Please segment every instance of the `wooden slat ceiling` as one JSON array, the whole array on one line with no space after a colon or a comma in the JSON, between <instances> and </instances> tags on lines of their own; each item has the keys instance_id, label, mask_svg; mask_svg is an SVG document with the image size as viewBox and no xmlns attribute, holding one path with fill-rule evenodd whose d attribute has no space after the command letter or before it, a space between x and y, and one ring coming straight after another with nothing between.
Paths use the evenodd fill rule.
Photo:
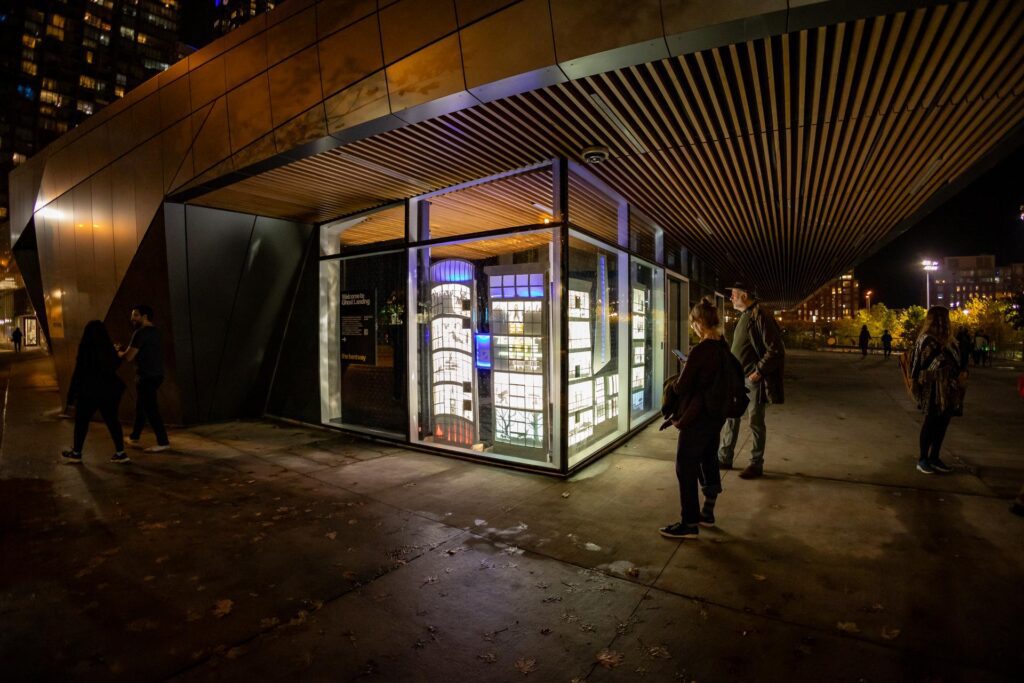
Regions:
<instances>
[{"instance_id":1,"label":"wooden slat ceiling","mask_svg":"<svg viewBox=\"0 0 1024 683\"><path fill-rule=\"evenodd\" d=\"M1024 75L1024 1L980 0L932 7L768 38L613 71L482 105L362 140L273 170L201 197L195 203L316 222L561 155L577 158L584 147L600 143L612 150L610 159L590 168L692 251L724 273L753 280L764 298L781 304L796 302L864 257L946 183L963 174L1024 120L1021 89ZM486 206L465 210L479 216ZM572 219L585 226L585 213Z\"/></svg>"}]
</instances>

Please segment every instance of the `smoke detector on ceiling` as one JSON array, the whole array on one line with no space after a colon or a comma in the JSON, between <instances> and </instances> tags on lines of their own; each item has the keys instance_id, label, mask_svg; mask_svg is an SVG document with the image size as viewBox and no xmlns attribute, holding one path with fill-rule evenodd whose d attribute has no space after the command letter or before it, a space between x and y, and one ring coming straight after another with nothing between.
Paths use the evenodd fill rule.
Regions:
<instances>
[{"instance_id":1,"label":"smoke detector on ceiling","mask_svg":"<svg viewBox=\"0 0 1024 683\"><path fill-rule=\"evenodd\" d=\"M584 161L589 164L596 164L605 161L609 155L608 147L597 145L582 149L581 155Z\"/></svg>"}]
</instances>

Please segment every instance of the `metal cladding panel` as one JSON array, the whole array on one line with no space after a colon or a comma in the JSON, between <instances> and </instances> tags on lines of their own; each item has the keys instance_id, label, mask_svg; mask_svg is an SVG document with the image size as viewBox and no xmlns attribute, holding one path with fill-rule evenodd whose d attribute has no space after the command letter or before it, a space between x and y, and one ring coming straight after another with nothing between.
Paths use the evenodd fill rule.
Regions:
<instances>
[{"instance_id":1,"label":"metal cladding panel","mask_svg":"<svg viewBox=\"0 0 1024 683\"><path fill-rule=\"evenodd\" d=\"M119 282L115 262L114 247L111 172L109 168L93 176L91 183L94 255L95 259L95 289L97 300L103 305L113 299Z\"/></svg>"},{"instance_id":2,"label":"metal cladding panel","mask_svg":"<svg viewBox=\"0 0 1024 683\"><path fill-rule=\"evenodd\" d=\"M318 424L321 416L320 396L319 355L319 264L316 231L312 231L306 245L303 264L297 277L297 286L282 327L284 333L266 408L268 414Z\"/></svg>"},{"instance_id":3,"label":"metal cladding panel","mask_svg":"<svg viewBox=\"0 0 1024 683\"><path fill-rule=\"evenodd\" d=\"M138 305L148 303L154 310L154 322L161 332L164 361L164 380L157 394L162 415L168 424L183 424L183 419L178 380L177 339L175 332L177 322L172 313L169 292L168 264L164 212L160 211L154 216L138 249L105 315L101 316L114 342L127 346L133 332L130 320L131 309ZM134 368L129 364L124 364L119 372L128 387L120 406L120 414L123 421L131 421L135 412Z\"/></svg>"},{"instance_id":4,"label":"metal cladding panel","mask_svg":"<svg viewBox=\"0 0 1024 683\"><path fill-rule=\"evenodd\" d=\"M24 227L12 251L23 279L32 306L40 323L47 345L51 344L44 294L36 234L36 225L34 219L30 219L28 225Z\"/></svg>"},{"instance_id":5,"label":"metal cladding panel","mask_svg":"<svg viewBox=\"0 0 1024 683\"><path fill-rule=\"evenodd\" d=\"M140 241L136 225L136 210L133 163L130 157L124 157L111 167L112 227L114 245L115 279L119 284L128 269Z\"/></svg>"},{"instance_id":6,"label":"metal cladding panel","mask_svg":"<svg viewBox=\"0 0 1024 683\"><path fill-rule=\"evenodd\" d=\"M182 424L190 424L198 422L194 365L192 349L191 316L189 301L187 238L185 223L185 205L166 202L163 206L166 258L167 262L168 310L174 323L172 331L176 362L176 380L179 391Z\"/></svg>"},{"instance_id":7,"label":"metal cladding panel","mask_svg":"<svg viewBox=\"0 0 1024 683\"><path fill-rule=\"evenodd\" d=\"M244 264L233 300L230 305L230 317L223 317L226 334L216 385L212 391L213 399L207 419L212 420L262 416L299 272L312 230L312 226L280 220L258 217L246 250Z\"/></svg>"},{"instance_id":8,"label":"metal cladding panel","mask_svg":"<svg viewBox=\"0 0 1024 683\"><path fill-rule=\"evenodd\" d=\"M208 420L214 404L214 395L228 336L227 321L231 319L232 307L246 262L249 243L254 229L255 217L251 215L187 206L185 210L188 292L194 380L196 388L196 415L199 422Z\"/></svg>"}]
</instances>

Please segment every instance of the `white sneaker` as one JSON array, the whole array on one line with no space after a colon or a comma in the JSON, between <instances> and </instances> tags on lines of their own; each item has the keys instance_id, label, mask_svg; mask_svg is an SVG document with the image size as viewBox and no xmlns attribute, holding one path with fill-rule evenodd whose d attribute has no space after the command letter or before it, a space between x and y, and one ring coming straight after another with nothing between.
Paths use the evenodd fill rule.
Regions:
<instances>
[{"instance_id":1,"label":"white sneaker","mask_svg":"<svg viewBox=\"0 0 1024 683\"><path fill-rule=\"evenodd\" d=\"M145 452L150 453L156 453L166 451L172 447L168 444L161 445L159 444L154 446L144 449Z\"/></svg>"},{"instance_id":2,"label":"white sneaker","mask_svg":"<svg viewBox=\"0 0 1024 683\"><path fill-rule=\"evenodd\" d=\"M133 439L127 436L124 440L125 445L132 448L141 448L141 441L139 440Z\"/></svg>"}]
</instances>

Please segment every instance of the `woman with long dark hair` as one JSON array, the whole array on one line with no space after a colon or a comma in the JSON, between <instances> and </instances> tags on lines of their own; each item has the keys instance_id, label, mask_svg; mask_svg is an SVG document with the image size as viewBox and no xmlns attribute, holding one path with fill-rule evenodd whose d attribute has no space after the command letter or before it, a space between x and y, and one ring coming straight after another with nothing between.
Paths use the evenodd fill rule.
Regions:
<instances>
[{"instance_id":1,"label":"woman with long dark hair","mask_svg":"<svg viewBox=\"0 0 1024 683\"><path fill-rule=\"evenodd\" d=\"M92 416L99 411L114 442L115 452L110 461L117 463L131 462L124 450L123 430L118 415L118 408L125 385L116 374L121 361L101 320L93 320L86 325L79 345L76 363L68 394L68 405L75 405L74 445L71 450L63 450L62 455L68 462L81 463L82 451Z\"/></svg>"},{"instance_id":2,"label":"woman with long dark hair","mask_svg":"<svg viewBox=\"0 0 1024 683\"><path fill-rule=\"evenodd\" d=\"M920 433L918 471L925 474L946 473L953 471L940 459L940 452L946 432L952 417L962 415L964 390L967 378L967 359L952 337L949 310L940 306L933 306L928 311L915 345L911 366L911 375L918 406L925 416Z\"/></svg>"}]
</instances>

